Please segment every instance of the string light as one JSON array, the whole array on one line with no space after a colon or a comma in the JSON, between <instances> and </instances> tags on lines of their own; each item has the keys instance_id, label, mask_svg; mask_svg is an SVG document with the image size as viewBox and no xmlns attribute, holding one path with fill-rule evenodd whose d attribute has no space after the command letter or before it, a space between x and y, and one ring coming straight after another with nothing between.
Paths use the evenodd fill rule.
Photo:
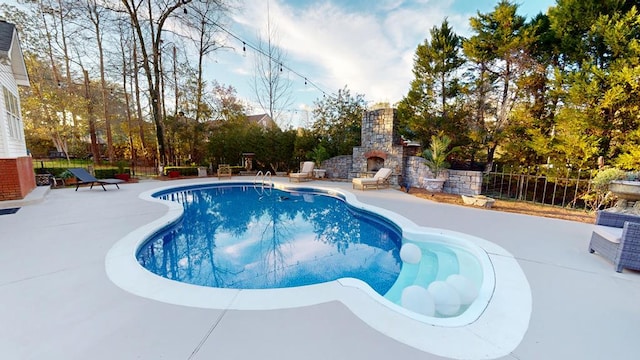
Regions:
<instances>
[{"instance_id":1,"label":"string light","mask_svg":"<svg viewBox=\"0 0 640 360\"><path fill-rule=\"evenodd\" d=\"M276 61L279 59L275 59L269 54L260 48L244 40L238 36L211 19L207 18L210 23L217 27L225 33L237 40L243 44L242 48L245 55L246 55L246 48L248 47L252 49L261 55L272 60L272 61ZM304 79L305 84L313 87L319 91L323 93L323 97L327 97L327 93L319 86L300 73L282 63L279 63L280 67L280 71L286 69L291 73L299 77L300 78Z\"/></svg>"}]
</instances>

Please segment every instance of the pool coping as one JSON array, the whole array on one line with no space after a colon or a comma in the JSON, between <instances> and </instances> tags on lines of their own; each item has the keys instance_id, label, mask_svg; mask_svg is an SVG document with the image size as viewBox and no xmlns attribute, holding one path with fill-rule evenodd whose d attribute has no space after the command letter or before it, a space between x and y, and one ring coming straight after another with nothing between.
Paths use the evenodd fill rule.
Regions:
<instances>
[{"instance_id":1,"label":"pool coping","mask_svg":"<svg viewBox=\"0 0 640 360\"><path fill-rule=\"evenodd\" d=\"M360 280L354 279L341 279L326 283L286 289L247 290L210 288L182 283L160 277L142 268L135 259L136 252L142 242L162 228L179 220L183 212L182 205L154 198L150 195L171 189L194 187L217 186L222 184L199 182L157 188L138 194L141 199L161 203L168 207L167 213L160 218L138 228L116 243L109 251L104 262L109 279L122 289L139 296L171 304L209 309L232 310L270 310L308 306L333 301L341 302L363 321L380 332L410 346L439 355L455 358L494 358L508 354L520 343L528 327L532 307L531 290L522 270L512 255L502 248L486 240L469 235L447 230L421 227L396 213L360 202L352 192L317 186L308 186L274 183L275 188L292 190L317 189L332 194L340 194L352 206L377 213L389 219L403 229L403 235L409 239L418 241L426 229L440 235L461 237L475 245L485 253L495 276L491 292L481 291L479 302L486 302L477 318L461 317L442 319L423 316L409 311L383 298ZM245 181L228 181L223 185L252 185Z\"/></svg>"}]
</instances>

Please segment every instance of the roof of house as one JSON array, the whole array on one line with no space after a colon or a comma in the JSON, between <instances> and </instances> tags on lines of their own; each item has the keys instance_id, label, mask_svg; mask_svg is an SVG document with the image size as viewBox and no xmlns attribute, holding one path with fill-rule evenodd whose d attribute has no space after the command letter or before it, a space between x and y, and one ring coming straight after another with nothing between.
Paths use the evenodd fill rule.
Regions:
<instances>
[{"instance_id":1,"label":"roof of house","mask_svg":"<svg viewBox=\"0 0 640 360\"><path fill-rule=\"evenodd\" d=\"M0 52L8 53L11 48L12 41L15 25L14 25L3 20L0 20Z\"/></svg>"},{"instance_id":2,"label":"roof of house","mask_svg":"<svg viewBox=\"0 0 640 360\"><path fill-rule=\"evenodd\" d=\"M255 123L262 127L263 129L274 128L272 127L278 128L278 126L274 120L267 114L261 114L257 115L253 115L247 116L247 119L249 123Z\"/></svg>"},{"instance_id":3,"label":"roof of house","mask_svg":"<svg viewBox=\"0 0 640 360\"><path fill-rule=\"evenodd\" d=\"M29 81L25 63L20 45L17 31L15 25L0 19L0 64L10 65L12 70L14 79L18 85L29 86Z\"/></svg>"}]
</instances>

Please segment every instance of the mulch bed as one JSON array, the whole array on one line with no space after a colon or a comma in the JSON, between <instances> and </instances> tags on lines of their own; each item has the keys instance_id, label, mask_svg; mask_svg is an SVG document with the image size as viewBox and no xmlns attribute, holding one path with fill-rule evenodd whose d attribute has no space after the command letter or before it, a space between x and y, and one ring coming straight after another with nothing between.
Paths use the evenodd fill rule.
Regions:
<instances>
[{"instance_id":1,"label":"mulch bed","mask_svg":"<svg viewBox=\"0 0 640 360\"><path fill-rule=\"evenodd\" d=\"M496 199L494 205L490 208L473 207L490 211L499 211L517 213L575 221L594 224L595 220L595 214L586 212L581 210L576 210L547 205L536 204L520 201L509 201ZM415 188L411 188L409 194L429 200L441 203L445 203L463 206L473 206L464 204L460 195L444 193L432 193L423 189Z\"/></svg>"}]
</instances>

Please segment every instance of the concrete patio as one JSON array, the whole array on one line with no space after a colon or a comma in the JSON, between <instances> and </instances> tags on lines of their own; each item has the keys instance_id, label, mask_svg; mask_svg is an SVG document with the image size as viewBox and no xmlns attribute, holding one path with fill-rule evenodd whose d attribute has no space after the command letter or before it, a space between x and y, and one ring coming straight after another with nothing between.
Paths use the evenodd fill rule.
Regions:
<instances>
[{"instance_id":1,"label":"concrete patio","mask_svg":"<svg viewBox=\"0 0 640 360\"><path fill-rule=\"evenodd\" d=\"M167 213L167 206L138 199L139 194L152 188L198 182L218 182L214 177L166 182L150 181L122 185L120 191L110 186L106 192L100 188L56 189L48 192L39 187L16 214L0 216L0 359L352 359L442 359L398 342L371 328L338 301L301 308L265 311L208 310L160 303L125 292L111 282L105 272L105 255L116 242L135 229ZM610 359L635 357L638 347L635 341L640 338L640 273L626 270L619 275L608 261L587 251L592 225L566 221L435 203L391 189L372 191L353 191L360 201L395 212L420 225L454 230L483 238L502 247L514 255L529 281L533 299L533 306L528 330L519 346L503 359ZM309 184L351 191L351 183L315 181ZM11 207L17 204L4 202L0 207Z\"/></svg>"}]
</instances>

